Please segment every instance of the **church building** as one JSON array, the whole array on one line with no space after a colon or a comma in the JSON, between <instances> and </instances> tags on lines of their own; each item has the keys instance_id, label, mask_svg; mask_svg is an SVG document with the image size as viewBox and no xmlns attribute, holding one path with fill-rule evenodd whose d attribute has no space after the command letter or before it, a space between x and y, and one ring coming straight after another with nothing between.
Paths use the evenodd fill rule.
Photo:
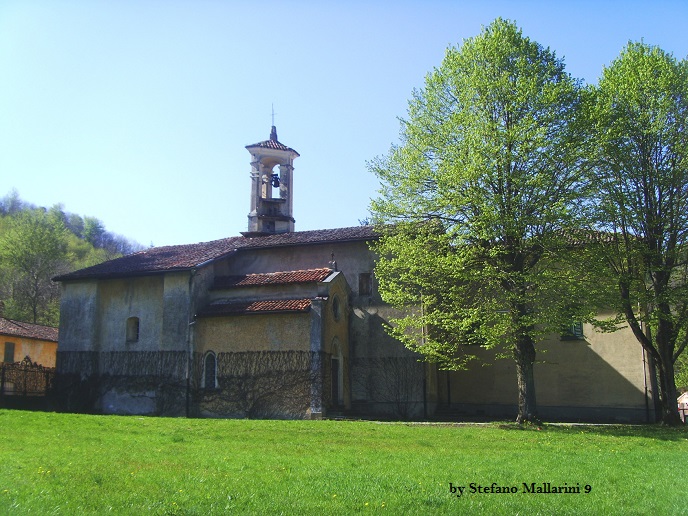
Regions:
<instances>
[{"instance_id":1,"label":"church building","mask_svg":"<svg viewBox=\"0 0 688 516\"><path fill-rule=\"evenodd\" d=\"M463 419L477 417L515 417L517 410L516 370L512 359L496 359L493 352L477 350L486 365L455 372L439 371L433 363L425 363L384 331L395 310L380 299L374 274L375 257L368 244L378 237L373 227L365 226L297 232L293 215L295 150L279 142L274 125L269 139L246 147L251 157L251 190L247 231L238 236L202 243L152 248L57 277L62 286L61 311L57 359L58 387L67 410L121 414L181 415L196 417L320 418L346 415L407 419ZM579 325L563 335L554 335L539 347L535 375L539 413L544 419L641 422L655 420L655 387L649 361L629 330L602 335L587 325Z\"/></svg>"}]
</instances>

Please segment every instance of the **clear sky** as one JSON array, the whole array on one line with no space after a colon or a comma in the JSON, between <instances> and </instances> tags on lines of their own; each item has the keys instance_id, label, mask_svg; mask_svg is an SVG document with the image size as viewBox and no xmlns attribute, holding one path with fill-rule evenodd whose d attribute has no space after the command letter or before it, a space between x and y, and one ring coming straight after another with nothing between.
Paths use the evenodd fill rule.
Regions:
<instances>
[{"instance_id":1,"label":"clear sky","mask_svg":"<svg viewBox=\"0 0 688 516\"><path fill-rule=\"evenodd\" d=\"M516 21L526 35L557 52L572 75L592 84L628 41L642 39L684 58L688 53L688 1L637 0L459 1L421 0L203 1L0 0L0 197L16 189L23 200L46 207L63 202L65 211L100 218L110 231L148 245L186 244L237 235L246 230L250 188L250 157L244 146L269 139L273 103L279 140L299 152L294 174L294 207L297 231L351 226L367 216L369 200L376 195L377 181L367 170L366 161L386 153L399 134L398 117L404 117L412 89L422 87L425 74L440 64L446 48L476 34L498 16Z\"/></svg>"}]
</instances>

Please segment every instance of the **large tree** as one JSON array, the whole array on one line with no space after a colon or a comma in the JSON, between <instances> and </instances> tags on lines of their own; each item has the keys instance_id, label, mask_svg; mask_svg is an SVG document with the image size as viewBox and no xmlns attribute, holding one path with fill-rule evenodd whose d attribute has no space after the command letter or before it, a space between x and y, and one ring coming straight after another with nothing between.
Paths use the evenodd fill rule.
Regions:
<instances>
[{"instance_id":1,"label":"large tree","mask_svg":"<svg viewBox=\"0 0 688 516\"><path fill-rule=\"evenodd\" d=\"M593 177L598 198L596 203L598 226L614 236L613 241L601 247L607 262L606 273L614 277L618 290L618 307L638 340L652 359L658 373L663 421L672 425L680 422L677 409L674 364L688 341L688 62L678 60L659 48L642 43L629 43L618 58L605 68L597 88L592 89L594 100L591 110L597 159Z\"/></svg>"},{"instance_id":2,"label":"large tree","mask_svg":"<svg viewBox=\"0 0 688 516\"><path fill-rule=\"evenodd\" d=\"M441 66L427 75L424 88L413 93L406 120L402 120L401 143L369 165L382 184L379 197L371 203L375 221L393 228L384 235L377 248L381 258L376 269L383 298L408 314L395 320L391 332L411 348L452 370L463 366L462 344L509 349L517 364L518 422L537 420L533 368L538 340L588 313L581 300L580 281L565 264L581 194L581 149L577 127L581 97L579 83L566 73L563 62L553 52L524 36L515 24L498 18L477 36L448 49Z\"/></svg>"}]
</instances>

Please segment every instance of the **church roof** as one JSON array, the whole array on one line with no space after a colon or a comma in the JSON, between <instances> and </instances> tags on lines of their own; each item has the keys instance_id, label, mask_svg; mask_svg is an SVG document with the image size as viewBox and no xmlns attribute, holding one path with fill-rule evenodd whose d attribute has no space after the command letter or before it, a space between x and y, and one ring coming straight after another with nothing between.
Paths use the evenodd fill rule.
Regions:
<instances>
[{"instance_id":1,"label":"church roof","mask_svg":"<svg viewBox=\"0 0 688 516\"><path fill-rule=\"evenodd\" d=\"M289 151L294 153L299 157L299 153L295 150L279 142L277 138L277 135L275 126L272 126L270 137L268 140L249 145L246 146L246 149L256 148L263 148L275 150L285 151Z\"/></svg>"},{"instance_id":2,"label":"church roof","mask_svg":"<svg viewBox=\"0 0 688 516\"><path fill-rule=\"evenodd\" d=\"M0 317L0 334L5 335L57 342L58 340L58 328L36 324L17 321Z\"/></svg>"},{"instance_id":3,"label":"church roof","mask_svg":"<svg viewBox=\"0 0 688 516\"><path fill-rule=\"evenodd\" d=\"M246 146L247 149L258 147L261 148L266 148L276 150L290 151L296 153L298 156L298 152L291 148L283 144L278 141L266 140L258 143Z\"/></svg>"},{"instance_id":4,"label":"church roof","mask_svg":"<svg viewBox=\"0 0 688 516\"><path fill-rule=\"evenodd\" d=\"M197 314L200 317L262 313L287 312L306 312L310 310L311 304L311 299L288 299L284 300L265 300L222 303L212 304L205 307L202 311Z\"/></svg>"},{"instance_id":5,"label":"church roof","mask_svg":"<svg viewBox=\"0 0 688 516\"><path fill-rule=\"evenodd\" d=\"M286 233L251 237L240 236L193 244L158 247L148 249L53 278L54 281L66 281L84 279L127 277L193 269L245 249L267 248L344 242L349 241L363 241L375 239L379 236L372 226L356 226L354 227Z\"/></svg>"},{"instance_id":6,"label":"church roof","mask_svg":"<svg viewBox=\"0 0 688 516\"><path fill-rule=\"evenodd\" d=\"M222 289L272 285L280 285L304 283L319 282L323 281L335 271L328 268L315 269L291 271L285 271L269 273L261 273L238 276L231 276L217 277L213 286L214 289Z\"/></svg>"}]
</instances>

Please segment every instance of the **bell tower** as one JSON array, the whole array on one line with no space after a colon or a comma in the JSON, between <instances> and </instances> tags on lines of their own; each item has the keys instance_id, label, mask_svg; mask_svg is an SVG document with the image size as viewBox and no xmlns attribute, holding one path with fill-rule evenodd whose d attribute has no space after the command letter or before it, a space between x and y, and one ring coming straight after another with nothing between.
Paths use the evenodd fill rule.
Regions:
<instances>
[{"instance_id":1,"label":"bell tower","mask_svg":"<svg viewBox=\"0 0 688 516\"><path fill-rule=\"evenodd\" d=\"M293 161L300 155L295 150L279 142L277 136L276 128L273 124L269 140L246 146L251 155L251 197L250 212L248 216L248 231L241 234L247 237L293 232L295 221L293 217Z\"/></svg>"}]
</instances>

